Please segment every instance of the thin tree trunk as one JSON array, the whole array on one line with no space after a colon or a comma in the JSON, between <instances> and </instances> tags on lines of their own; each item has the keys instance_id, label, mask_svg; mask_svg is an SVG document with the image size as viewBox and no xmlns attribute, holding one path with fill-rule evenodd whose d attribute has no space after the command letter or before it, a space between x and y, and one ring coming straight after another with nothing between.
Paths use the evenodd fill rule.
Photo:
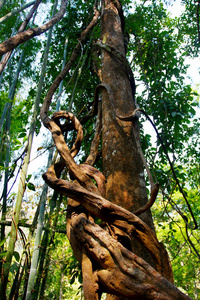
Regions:
<instances>
[{"instance_id":1,"label":"thin tree trunk","mask_svg":"<svg viewBox=\"0 0 200 300\"><path fill-rule=\"evenodd\" d=\"M31 226L27 240L27 244L24 250L24 251L27 255L27 258L31 257L28 254L28 253L30 246L33 235L36 228L39 215L41 203L42 201L42 195L38 204L37 209L35 213L33 221L31 225ZM29 276L28 276L30 268L31 263L30 260L27 263L26 268L26 272L24 278L25 285L24 286L22 300L25 300L26 293L27 289L28 279ZM24 270L24 268L22 268L22 273L19 279L19 282L21 282ZM19 298L15 298L16 300Z\"/></svg>"},{"instance_id":2,"label":"thin tree trunk","mask_svg":"<svg viewBox=\"0 0 200 300\"><path fill-rule=\"evenodd\" d=\"M32 224L23 224L19 222L18 225L19 226L29 228L29 234L21 257L19 271L17 275L16 273L15 279L13 283L9 297L9 300L17 300L18 298L19 290L23 275L26 269L26 273L27 275L29 268L30 270L29 256L30 258L30 252L29 250L34 231L37 224L37 220L39 215L39 210L41 203L41 198L40 200L36 210ZM5 221L5 225L7 226L11 226L11 222L9 221ZM28 277L27 280L24 279L25 282L28 282ZM26 283L25 286L26 288Z\"/></svg>"},{"instance_id":3,"label":"thin tree trunk","mask_svg":"<svg viewBox=\"0 0 200 300\"><path fill-rule=\"evenodd\" d=\"M7 195L8 183L9 166L10 154L10 120L11 114L12 102L10 102L9 105L6 121L5 127L6 141L6 157L5 164L4 181L3 194L2 215L1 220L4 221L6 220ZM1 242L5 237L5 227L2 223L1 228ZM2 245L1 250L2 253L4 249L4 245ZM2 268L2 263L0 263L0 271Z\"/></svg>"},{"instance_id":4,"label":"thin tree trunk","mask_svg":"<svg viewBox=\"0 0 200 300\"><path fill-rule=\"evenodd\" d=\"M53 248L49 246L53 246L54 248L53 241L54 241L55 231L51 231L50 233L48 249L46 252L45 259L45 265L43 269L43 275L41 287L40 292L37 299L41 300L44 299L44 295L46 284L46 282L48 274L50 262L51 259L50 252L52 249ZM53 225L52 227L55 228L57 224L60 207L62 200L62 195L60 195L59 198L59 200L57 200L57 204L56 213L54 218ZM49 219L49 221L51 220L53 211L56 206L56 201L58 194L58 193L54 191L54 194L52 198L51 199L51 209ZM47 246L46 244L46 248L47 250ZM48 225L50 225L50 222L49 223Z\"/></svg>"},{"instance_id":5,"label":"thin tree trunk","mask_svg":"<svg viewBox=\"0 0 200 300\"><path fill-rule=\"evenodd\" d=\"M26 296L26 300L30 300L32 297L32 292L34 285L39 255L39 247L41 240L42 233L43 227L43 222L44 218L45 208L47 197L48 186L45 184L43 189L41 206L40 207L39 219L37 228L36 233L34 249L32 259L27 289ZM53 28L50 28L47 39L46 49L45 51L46 59L43 65L44 68L42 68L45 73L46 69L46 64L51 42L52 32ZM53 149L50 149L49 154L48 162L48 166L50 166L52 161L53 151ZM54 4L52 15L54 16L57 8L58 1L56 0ZM43 74L43 80L44 78L44 73Z\"/></svg>"},{"instance_id":6,"label":"thin tree trunk","mask_svg":"<svg viewBox=\"0 0 200 300\"><path fill-rule=\"evenodd\" d=\"M62 196L61 195L59 201L57 201L57 199L58 193L54 191L54 193L50 201L51 203L50 208L50 212L46 226L50 230L45 231L43 237L41 244L42 251L40 252L40 256L39 261L40 261L37 274L37 278L35 282L34 288L34 292L32 294L32 299L34 300L39 299L43 299L44 289L45 291L46 280L48 273L49 266L50 262L50 256L51 246L53 242L54 238L55 232L53 229L57 226L57 223L60 206L62 200ZM54 209L56 205L57 202L57 208L56 213L54 219L53 225L51 224L52 214ZM42 280L42 285L41 282L41 278Z\"/></svg>"},{"instance_id":7,"label":"thin tree trunk","mask_svg":"<svg viewBox=\"0 0 200 300\"><path fill-rule=\"evenodd\" d=\"M40 292L37 299L39 300L43 300L44 299L44 295L46 283L48 272L49 265L50 261L50 259L49 254L50 256L49 250L46 254L45 258L45 262L44 267L43 276L41 286Z\"/></svg>"},{"instance_id":8,"label":"thin tree trunk","mask_svg":"<svg viewBox=\"0 0 200 300\"><path fill-rule=\"evenodd\" d=\"M40 245L43 228L44 215L45 209L45 205L46 203L48 186L45 183L45 186L44 186L41 198L42 198L40 210L38 223L36 233L35 241L32 258L28 281L26 296L26 300L32 299L32 292L34 285L38 262L39 254L39 247Z\"/></svg>"},{"instance_id":9,"label":"thin tree trunk","mask_svg":"<svg viewBox=\"0 0 200 300\"><path fill-rule=\"evenodd\" d=\"M62 94L63 84L63 79L59 85L59 89L56 103L56 111L59 111L60 107L60 98ZM68 42L68 38L66 38L64 46L63 60L62 65L62 70L64 69L66 61L67 51Z\"/></svg>"},{"instance_id":10,"label":"thin tree trunk","mask_svg":"<svg viewBox=\"0 0 200 300\"><path fill-rule=\"evenodd\" d=\"M0 133L1 133L4 122L6 120L6 116L8 109L9 105L10 105L8 101L7 103L5 103L1 117L0 122ZM1 158L0 160L1 162Z\"/></svg>"},{"instance_id":11,"label":"thin tree trunk","mask_svg":"<svg viewBox=\"0 0 200 300\"><path fill-rule=\"evenodd\" d=\"M43 248L42 256L40 259L40 263L38 271L39 271L38 274L36 282L37 293L39 290L39 288L41 277L42 272L43 274L43 268L45 255L46 253L47 246L46 244ZM52 195L49 205L50 205L50 215L48 219L49 221L51 220L51 216L56 205L57 194L58 193L54 191L53 197ZM59 86L58 96L57 97L56 110L57 112L60 108L60 99L62 92L63 82L62 80ZM63 70L65 65L67 52L68 39L65 40L65 41L63 57L62 70ZM43 275L42 288L41 286L40 296L37 294L38 295L34 298L33 296L33 300L38 298L38 296L41 297L41 293L43 298L43 294L42 289L43 291L43 286L45 286L46 281ZM48 233L46 232L44 237L42 238L47 238L47 242L48 240ZM48 263L46 267L45 270L45 276L47 276L47 272L46 268L48 268ZM46 224L47 228L48 228L50 224L49 222ZM54 235L54 232L52 236L51 239ZM58 213L60 211L57 211L57 215ZM54 161L56 158L55 156Z\"/></svg>"},{"instance_id":12,"label":"thin tree trunk","mask_svg":"<svg viewBox=\"0 0 200 300\"><path fill-rule=\"evenodd\" d=\"M39 265L37 269L37 275L36 279L34 283L32 295L32 299L35 300L39 298L39 295L41 283L42 278L44 278L45 271L43 270L45 269L44 266L45 259L47 259L47 250L49 238L49 231L45 231L47 232L44 232L41 243L41 247L39 255Z\"/></svg>"},{"instance_id":13,"label":"thin tree trunk","mask_svg":"<svg viewBox=\"0 0 200 300\"><path fill-rule=\"evenodd\" d=\"M8 250L6 260L6 265L4 269L4 288L6 289L11 262L14 250L16 240L17 236L17 230L16 230L18 225L21 208L22 200L24 194L25 188L25 182L27 174L28 166L30 158L34 132L39 108L40 99L42 91L43 82L44 80L49 49L50 39L47 43L46 50L44 55L44 59L40 77L39 85L38 86L36 98L34 106L34 109L32 117L28 139L28 144L25 155L22 167L20 174L20 177L18 189L16 202L15 207L13 214L13 218L11 228L11 234L8 246Z\"/></svg>"},{"instance_id":14,"label":"thin tree trunk","mask_svg":"<svg viewBox=\"0 0 200 300\"><path fill-rule=\"evenodd\" d=\"M42 0L36 0L34 5L25 19L21 25L17 33L19 34L20 33L24 31L32 16L37 9L39 5ZM12 48L12 50L6 53L3 57L0 64L0 73L1 75L3 71L12 54L13 50Z\"/></svg>"},{"instance_id":15,"label":"thin tree trunk","mask_svg":"<svg viewBox=\"0 0 200 300\"><path fill-rule=\"evenodd\" d=\"M19 45L33 38L34 37L39 35L47 31L48 30L58 22L61 20L65 12L68 1L66 0L62 0L60 9L54 16L54 17L45 24L40 26L40 27L35 28L31 28L24 32L18 33L14 36L8 39L2 43L0 45L0 55L2 55L12 50L18 46Z\"/></svg>"},{"instance_id":16,"label":"thin tree trunk","mask_svg":"<svg viewBox=\"0 0 200 300\"><path fill-rule=\"evenodd\" d=\"M18 8L13 10L4 16L0 18L0 23L1 25L4 21L5 22L10 18L20 12L29 7L35 3L35 1L32 1L28 3L23 5L22 6Z\"/></svg>"},{"instance_id":17,"label":"thin tree trunk","mask_svg":"<svg viewBox=\"0 0 200 300\"><path fill-rule=\"evenodd\" d=\"M37 228L36 232L34 248L31 263L27 288L26 296L26 300L32 299L32 291L34 286L36 273L38 264L40 248L39 247L41 243L42 231L43 231L44 223L43 225L44 220L45 208L47 197L48 186L46 183L43 188L42 194L41 197L41 202L39 216ZM50 166L52 161L53 149L49 152L48 165ZM43 233L48 236L48 232Z\"/></svg>"},{"instance_id":18,"label":"thin tree trunk","mask_svg":"<svg viewBox=\"0 0 200 300\"><path fill-rule=\"evenodd\" d=\"M3 270L4 270L3 274L4 278L4 288L6 289L10 267L13 255L15 244L17 237L17 228L19 221L21 206L22 199L25 189L25 179L26 177L29 160L29 159L31 148L29 143L27 149L23 163L22 169L20 173L20 179L17 196L15 207L13 213L13 215L11 227L11 233L9 241L7 254L6 259L6 264Z\"/></svg>"},{"instance_id":19,"label":"thin tree trunk","mask_svg":"<svg viewBox=\"0 0 200 300\"><path fill-rule=\"evenodd\" d=\"M7 106L6 127L6 140L7 138L6 145L7 143L6 150L6 158L5 167L6 167L4 179L3 199L2 212L2 220L3 222L6 218L7 196L8 182L8 178L10 154L10 131L11 113L13 101L15 93L16 85L20 72L22 64L23 63L25 50L23 50L21 54L17 69L11 86L9 92L8 99L9 97L10 101ZM5 282L5 278L2 277L0 283L0 292L4 293L5 295L5 291L3 286L3 282ZM1 228L1 240L5 238L5 227L2 223ZM0 270L2 270L2 264L0 264ZM3 246L2 249L0 250L3 250Z\"/></svg>"},{"instance_id":20,"label":"thin tree trunk","mask_svg":"<svg viewBox=\"0 0 200 300\"><path fill-rule=\"evenodd\" d=\"M8 97L11 101L6 103L3 110L1 117L0 124L0 131L2 130L3 124L6 118L6 116L7 112L11 109L13 100L14 98L15 91L16 85L21 69L22 64L24 59L25 50L26 46L26 43L25 46L21 53L17 68L12 84L9 90L9 94Z\"/></svg>"}]
</instances>

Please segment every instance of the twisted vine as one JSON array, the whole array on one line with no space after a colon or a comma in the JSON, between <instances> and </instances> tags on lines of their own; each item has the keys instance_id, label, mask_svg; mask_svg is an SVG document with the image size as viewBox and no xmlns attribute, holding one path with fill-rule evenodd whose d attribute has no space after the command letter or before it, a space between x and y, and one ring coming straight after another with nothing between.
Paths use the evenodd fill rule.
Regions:
<instances>
[{"instance_id":1,"label":"twisted vine","mask_svg":"<svg viewBox=\"0 0 200 300\"><path fill-rule=\"evenodd\" d=\"M55 190L62 194L70 197L69 201L67 217L67 233L75 253L78 259L82 264L83 270L87 262L89 258L85 250L89 247L90 251L93 247L93 241L92 236L99 240L100 245L103 244L106 249L104 238L106 231L98 225L94 223L93 215L110 225L106 228L111 228L110 243L113 244L113 235L116 241L116 232L131 239L136 238L150 253L155 263L157 271L171 281L173 280L168 257L164 247L158 241L155 234L140 218L126 210L110 202L103 197L105 193L105 178L102 173L91 165L89 165L94 163L97 152L100 132L100 124L101 110L99 110L97 121L97 130L94 138L89 156L85 164L77 165L74 159L80 148L83 135L82 127L79 121L72 113L61 111L54 113L52 117L47 120L46 125L52 134L55 145L61 157L60 161L52 165L43 176L46 183ZM61 119L68 119L72 124L77 133L76 141L70 150L65 142L63 128L60 122ZM85 227L90 227L91 235L86 247L81 234ZM70 182L59 178L65 166L68 170L70 175L74 182ZM110 267L110 261L113 254L109 252L105 259ZM92 254L95 256L95 260L99 262L99 251ZM121 256L115 256L120 267ZM94 272L90 269L92 276L89 276L92 282L94 279ZM100 263L98 270L102 273L102 268L104 264ZM96 234L102 232L101 238ZM47 116L42 115L46 122ZM109 88L102 84L100 87ZM83 242L80 249L80 240ZM98 293L94 292L96 299ZM94 291L100 291L96 287ZM95 180L97 187L92 181ZM106 239L109 239L106 232ZM93 283L97 287L97 282ZM144 276L140 273L139 277ZM82 228L80 231L76 228ZM87 286L88 280L85 280ZM127 252L123 249L123 253Z\"/></svg>"},{"instance_id":2,"label":"twisted vine","mask_svg":"<svg viewBox=\"0 0 200 300\"><path fill-rule=\"evenodd\" d=\"M47 184L60 193L70 197L67 214L67 233L76 256L82 265L82 269L86 271L83 277L83 285L85 293L85 299L100 299L101 293L103 291L128 297L143 295L145 299L153 299L155 291L153 288L156 282L156 292L160 299L177 299L173 296L165 295L166 286L172 290L176 289L169 281L173 280L167 253L162 244L158 242L155 234L140 218L121 207L110 202L103 197L105 186L105 178L101 172L92 166L88 164L89 160L87 159L87 164L78 165L74 160L75 155L79 152L82 136L82 126L76 117L71 113L61 111L55 113L49 121L48 127L52 134L56 146L61 156L61 160L50 167L43 177ZM115 233L120 231L124 236L128 236L131 239L137 239L149 251L156 265L156 271L148 264L117 241L117 236ZM71 150L70 150L65 142L60 123L61 117L71 121L77 133L76 140ZM72 182L60 179L60 174L66 166L70 175L75 180ZM94 223L94 216L109 224L104 228ZM179 295L180 299L190 299L177 290ZM111 283L118 278L120 278L120 285ZM126 287L123 283L125 279L127 283ZM96 186L92 179L96 181Z\"/></svg>"},{"instance_id":3,"label":"twisted vine","mask_svg":"<svg viewBox=\"0 0 200 300\"><path fill-rule=\"evenodd\" d=\"M52 117L48 117L48 112L51 102L52 97L61 80L65 77L76 57L79 49L79 42L74 50L70 59L65 68L55 80L50 89L46 97L40 113L43 124L50 130L56 147L60 155L60 160L52 165L43 176L46 183L55 190L68 197L67 218L67 234L73 249L75 255L81 264L83 273L83 280L84 296L85 300L100 300L102 292L124 296L133 299L137 297L144 299L191 299L183 294L172 284L173 280L171 268L168 256L166 251L162 244L158 241L154 232L136 215L117 205L110 202L104 198L106 185L104 176L100 171L93 167L98 151L101 132L101 104L98 100L98 93L101 88L105 88L109 96L111 105L112 105L112 91L109 86L103 83L98 86L95 92L95 99L93 108L90 116L98 111L95 136L91 146L90 153L84 164L79 165L75 162L74 158L79 151L83 136L83 132L81 124L71 112L61 111L54 113ZM134 254L129 246L135 238L148 250L154 261L156 270L143 260ZM61 125L61 119L67 119L77 132L76 141L70 150L65 141L64 135L66 127ZM81 36L82 41L98 19L99 13L95 10L94 18ZM65 168L67 169L72 181L60 179L62 172ZM125 237L126 242L123 244L118 241L119 236ZM103 223L99 225L94 222L95 217L101 220Z\"/></svg>"}]
</instances>

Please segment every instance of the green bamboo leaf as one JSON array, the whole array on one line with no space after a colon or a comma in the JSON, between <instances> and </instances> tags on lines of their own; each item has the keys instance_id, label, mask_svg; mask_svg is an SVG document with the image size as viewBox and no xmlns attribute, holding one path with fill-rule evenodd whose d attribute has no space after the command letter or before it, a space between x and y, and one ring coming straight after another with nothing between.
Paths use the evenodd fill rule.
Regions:
<instances>
[{"instance_id":1,"label":"green bamboo leaf","mask_svg":"<svg viewBox=\"0 0 200 300\"><path fill-rule=\"evenodd\" d=\"M6 242L6 238L5 238L1 240L0 243L0 247Z\"/></svg>"}]
</instances>

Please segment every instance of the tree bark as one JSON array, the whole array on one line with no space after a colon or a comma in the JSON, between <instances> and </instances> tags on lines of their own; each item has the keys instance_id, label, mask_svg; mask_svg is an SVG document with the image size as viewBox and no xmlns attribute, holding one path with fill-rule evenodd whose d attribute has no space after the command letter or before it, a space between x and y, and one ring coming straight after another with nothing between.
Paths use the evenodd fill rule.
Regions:
<instances>
[{"instance_id":1,"label":"tree bark","mask_svg":"<svg viewBox=\"0 0 200 300\"><path fill-rule=\"evenodd\" d=\"M103 172L107 180L106 189L106 199L107 199L123 207L132 212L143 206L147 203L147 195L146 186L144 178L144 170L140 155L138 151L136 143L134 139L132 122L123 122L116 118L116 111L121 115L128 115L135 110L134 98L132 92L129 77L125 69L121 68L114 54L109 53L107 50L102 50L102 81L111 87L113 95L114 109L107 92L103 90L102 107L102 121L103 125L102 142ZM116 6L114 1L106 0L102 17L101 36L102 41L106 39L106 44L110 45L123 57L125 57L124 41L122 27L122 19L119 14L120 12ZM144 249L136 244L132 246L135 253L149 262L154 265L151 259ZM153 230L153 223L150 210L140 216Z\"/></svg>"}]
</instances>

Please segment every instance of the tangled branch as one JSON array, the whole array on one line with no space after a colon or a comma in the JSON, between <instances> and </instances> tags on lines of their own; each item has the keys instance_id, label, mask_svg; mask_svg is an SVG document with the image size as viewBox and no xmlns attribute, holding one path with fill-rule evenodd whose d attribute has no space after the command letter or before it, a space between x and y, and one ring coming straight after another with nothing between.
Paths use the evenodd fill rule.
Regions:
<instances>
[{"instance_id":1,"label":"tangled branch","mask_svg":"<svg viewBox=\"0 0 200 300\"><path fill-rule=\"evenodd\" d=\"M91 276L88 275L94 288L93 291L93 298L87 299L99 299L100 291L99 284L102 286L104 291L114 294L120 294L127 297L134 297L139 295L147 299L154 299L155 293L159 299L177 299L173 296L178 293L180 299L190 299L174 287L169 281L172 281L172 273L167 253L162 244L158 242L155 234L140 218L128 211L110 202L103 197L105 179L102 173L88 164L78 165L75 162L73 157L77 154L82 138L82 128L80 123L72 113L62 111L54 114L50 120L48 127L52 133L55 144L61 156L61 161L50 167L43 177L47 184L60 193L70 197L69 202L67 225L68 236L77 257L82 264L84 270L88 264L88 260L92 263L89 269ZM136 239L149 251L155 263L157 272L147 263L119 243L115 234L118 230L122 232L124 236L128 236L131 240ZM77 138L71 150L70 151L64 140L63 133L59 125L60 118L68 118L73 124L77 132ZM110 225L105 228L111 228L112 234L111 233L94 223L93 215ZM64 167L67 167L69 173L75 181L71 182L59 178ZM166 287L170 287L171 295L166 294ZM85 281L85 289L88 290L88 277ZM120 278L120 284L111 284L118 279ZM94 184L92 179L96 180L97 186ZM126 281L126 286L122 283ZM94 269L94 260L96 266Z\"/></svg>"},{"instance_id":2,"label":"tangled branch","mask_svg":"<svg viewBox=\"0 0 200 300\"><path fill-rule=\"evenodd\" d=\"M66 10L67 4L68 4L68 0L62 0L61 3L60 9L49 21L42 25L36 28L29 28L29 29L25 31L19 32L14 36L10 38L9 38L0 44L0 55L4 54L14 49L19 45L33 38L34 37L39 35L45 32L54 25L61 20ZM37 1L36 4L38 3L38 5L40 1Z\"/></svg>"}]
</instances>

